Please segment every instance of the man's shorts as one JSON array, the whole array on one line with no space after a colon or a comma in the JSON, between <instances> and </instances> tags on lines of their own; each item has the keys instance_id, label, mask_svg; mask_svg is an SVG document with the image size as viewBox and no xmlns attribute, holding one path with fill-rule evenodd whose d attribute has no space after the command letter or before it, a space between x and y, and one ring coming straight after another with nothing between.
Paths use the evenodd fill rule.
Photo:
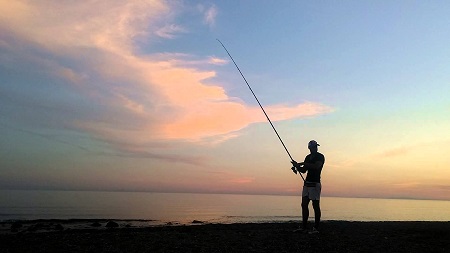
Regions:
<instances>
[{"instance_id":1,"label":"man's shorts","mask_svg":"<svg viewBox=\"0 0 450 253\"><path fill-rule=\"evenodd\" d=\"M303 186L302 197L307 197L311 200L320 200L321 190L321 183L317 183L305 182L305 185Z\"/></svg>"}]
</instances>

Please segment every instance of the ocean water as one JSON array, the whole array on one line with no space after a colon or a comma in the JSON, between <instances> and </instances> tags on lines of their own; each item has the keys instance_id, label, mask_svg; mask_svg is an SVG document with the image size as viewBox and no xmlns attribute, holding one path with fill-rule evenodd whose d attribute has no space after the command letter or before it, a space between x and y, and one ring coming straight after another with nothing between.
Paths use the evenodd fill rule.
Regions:
<instances>
[{"instance_id":1,"label":"ocean water","mask_svg":"<svg viewBox=\"0 0 450 253\"><path fill-rule=\"evenodd\" d=\"M0 220L63 219L111 219L144 220L149 223L157 225L170 222L176 224L188 224L195 220L212 223L261 222L299 221L301 217L301 197L297 196L240 195L222 194L161 193L125 192L56 191L30 191L0 190ZM385 199L349 198L321 197L322 220L377 221L450 221L450 201ZM313 219L312 206L310 213Z\"/></svg>"}]
</instances>

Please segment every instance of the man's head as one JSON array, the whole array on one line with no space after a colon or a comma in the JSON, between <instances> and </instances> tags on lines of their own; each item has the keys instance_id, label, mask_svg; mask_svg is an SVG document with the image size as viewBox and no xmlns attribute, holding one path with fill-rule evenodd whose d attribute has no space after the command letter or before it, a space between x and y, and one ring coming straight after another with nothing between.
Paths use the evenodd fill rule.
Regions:
<instances>
[{"instance_id":1,"label":"man's head","mask_svg":"<svg viewBox=\"0 0 450 253\"><path fill-rule=\"evenodd\" d=\"M308 149L309 149L311 153L313 153L317 152L318 148L316 147L320 146L315 140L311 140L308 144Z\"/></svg>"}]
</instances>

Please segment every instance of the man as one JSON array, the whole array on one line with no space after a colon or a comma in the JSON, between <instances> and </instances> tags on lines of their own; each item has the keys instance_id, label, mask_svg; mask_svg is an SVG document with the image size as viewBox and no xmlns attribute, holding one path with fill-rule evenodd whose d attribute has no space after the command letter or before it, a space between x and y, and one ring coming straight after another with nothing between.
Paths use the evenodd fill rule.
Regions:
<instances>
[{"instance_id":1,"label":"man","mask_svg":"<svg viewBox=\"0 0 450 253\"><path fill-rule=\"evenodd\" d=\"M310 154L305 157L304 162L298 163L296 161L292 161L294 168L299 172L304 173L308 172L304 184L302 194L302 226L294 232L306 231L309 214L309 208L308 206L311 199L314 211L315 217L315 223L313 229L308 233L319 233L319 227L321 215L320 204L321 185L320 181L322 169L325 161L324 155L318 152L318 146L320 146L315 140L311 140L308 144L308 149L310 150Z\"/></svg>"}]
</instances>

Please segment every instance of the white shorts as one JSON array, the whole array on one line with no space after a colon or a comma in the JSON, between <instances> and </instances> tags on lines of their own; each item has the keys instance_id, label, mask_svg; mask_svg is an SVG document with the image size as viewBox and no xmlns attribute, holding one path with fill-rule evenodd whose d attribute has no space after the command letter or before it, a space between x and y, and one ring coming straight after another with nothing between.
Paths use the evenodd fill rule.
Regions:
<instances>
[{"instance_id":1,"label":"white shorts","mask_svg":"<svg viewBox=\"0 0 450 253\"><path fill-rule=\"evenodd\" d=\"M321 183L315 183L315 187L305 186L303 186L302 197L307 197L311 200L320 200L321 190Z\"/></svg>"}]
</instances>

